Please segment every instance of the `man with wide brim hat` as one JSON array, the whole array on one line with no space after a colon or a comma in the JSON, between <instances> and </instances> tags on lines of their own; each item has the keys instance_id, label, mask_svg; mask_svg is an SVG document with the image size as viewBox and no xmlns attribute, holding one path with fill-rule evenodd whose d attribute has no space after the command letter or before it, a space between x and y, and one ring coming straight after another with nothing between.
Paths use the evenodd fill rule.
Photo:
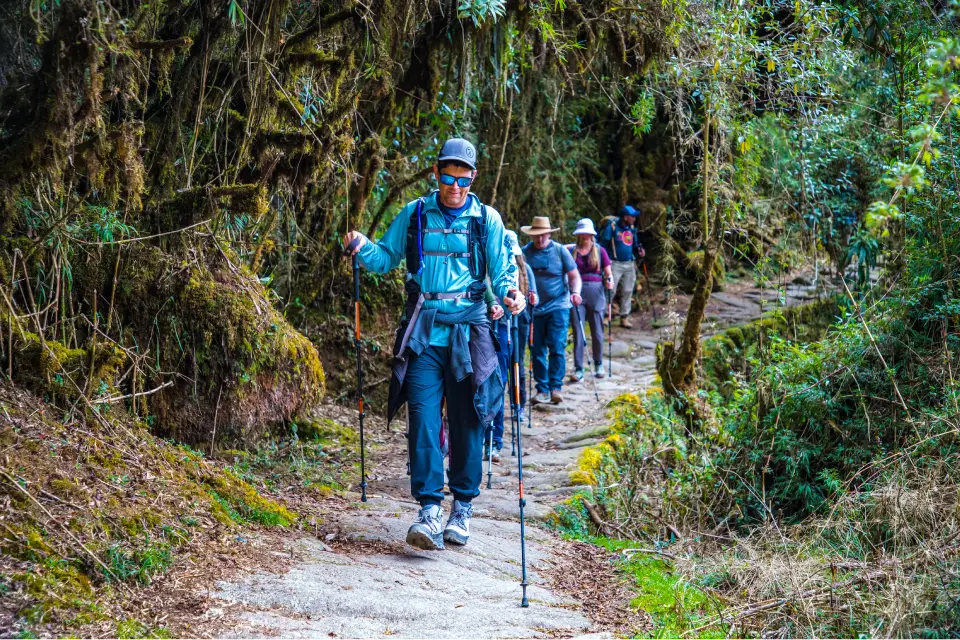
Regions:
<instances>
[{"instance_id":1,"label":"man with wide brim hat","mask_svg":"<svg viewBox=\"0 0 960 640\"><path fill-rule=\"evenodd\" d=\"M553 233L559 231L559 228L552 228L550 224L549 217L541 216L533 217L533 223L528 226L521 226L521 231L527 235L532 236L540 236L540 235Z\"/></svg>"},{"instance_id":2,"label":"man with wide brim hat","mask_svg":"<svg viewBox=\"0 0 960 640\"><path fill-rule=\"evenodd\" d=\"M568 249L551 239L551 234L560 230L552 226L547 216L534 217L531 225L521 227L521 231L534 239L523 248L524 257L534 273L540 302L533 312L533 343L532 356L537 392L533 399L534 404L555 403L563 402L561 393L565 374L565 355L571 307L581 304L581 279L574 260Z\"/></svg>"}]
</instances>

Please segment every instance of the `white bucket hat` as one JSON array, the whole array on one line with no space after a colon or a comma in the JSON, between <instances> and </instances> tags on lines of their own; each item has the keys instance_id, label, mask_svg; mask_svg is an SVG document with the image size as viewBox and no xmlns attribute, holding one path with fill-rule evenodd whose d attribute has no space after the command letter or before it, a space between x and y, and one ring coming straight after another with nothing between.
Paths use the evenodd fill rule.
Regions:
<instances>
[{"instance_id":1,"label":"white bucket hat","mask_svg":"<svg viewBox=\"0 0 960 640\"><path fill-rule=\"evenodd\" d=\"M577 226L574 232L574 235L586 235L597 236L593 221L587 217L578 221Z\"/></svg>"},{"instance_id":2,"label":"white bucket hat","mask_svg":"<svg viewBox=\"0 0 960 640\"><path fill-rule=\"evenodd\" d=\"M504 246L511 250L513 256L523 255L520 247L517 233L510 229L504 231Z\"/></svg>"}]
</instances>

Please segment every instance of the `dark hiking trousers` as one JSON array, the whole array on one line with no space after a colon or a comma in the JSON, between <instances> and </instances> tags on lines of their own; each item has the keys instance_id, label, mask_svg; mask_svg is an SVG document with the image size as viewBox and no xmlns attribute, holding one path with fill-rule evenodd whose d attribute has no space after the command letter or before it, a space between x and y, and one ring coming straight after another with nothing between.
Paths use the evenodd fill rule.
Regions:
<instances>
[{"instance_id":1,"label":"dark hiking trousers","mask_svg":"<svg viewBox=\"0 0 960 640\"><path fill-rule=\"evenodd\" d=\"M509 344L509 330L506 324L498 321L496 324L498 339L500 343L500 348L498 352L498 357L501 375L505 383L505 388L509 390L509 384L507 383L510 358L510 350L512 345ZM493 424L493 441L498 446L502 446L504 431L505 407L507 403L506 401L495 416ZM484 441L490 440L488 436L485 436Z\"/></svg>"},{"instance_id":2,"label":"dark hiking trousers","mask_svg":"<svg viewBox=\"0 0 960 640\"><path fill-rule=\"evenodd\" d=\"M470 377L458 382L450 370L450 347L429 346L411 360L405 374L405 381L409 410L410 429L411 491L413 496L422 506L441 503L444 496L444 459L440 448L441 402L446 395L450 445L449 487L456 500L469 502L478 495L482 476L482 451L484 431L473 405L474 393Z\"/></svg>"},{"instance_id":3,"label":"dark hiking trousers","mask_svg":"<svg viewBox=\"0 0 960 640\"><path fill-rule=\"evenodd\" d=\"M603 361L603 327L606 309L606 298L602 282L583 282L582 295L583 303L579 308L575 307L571 310L571 322L574 334L574 361L576 369L583 369L584 355L583 343L585 338L581 335L581 319L585 330L588 325L591 336L593 360L595 365L601 365Z\"/></svg>"},{"instance_id":4,"label":"dark hiking trousers","mask_svg":"<svg viewBox=\"0 0 960 640\"><path fill-rule=\"evenodd\" d=\"M518 321L518 330L520 346L519 370L520 390L520 407L526 406L527 400L527 370L525 366L526 355L528 350L531 325L530 318L527 311L520 314ZM508 393L512 393L509 381L507 387ZM508 403L512 405L512 396Z\"/></svg>"},{"instance_id":5,"label":"dark hiking trousers","mask_svg":"<svg viewBox=\"0 0 960 640\"><path fill-rule=\"evenodd\" d=\"M534 337L533 354L534 375L537 391L544 393L562 389L565 372L565 352L567 343L570 312L568 308L554 310L544 314L535 316L533 324Z\"/></svg>"}]
</instances>

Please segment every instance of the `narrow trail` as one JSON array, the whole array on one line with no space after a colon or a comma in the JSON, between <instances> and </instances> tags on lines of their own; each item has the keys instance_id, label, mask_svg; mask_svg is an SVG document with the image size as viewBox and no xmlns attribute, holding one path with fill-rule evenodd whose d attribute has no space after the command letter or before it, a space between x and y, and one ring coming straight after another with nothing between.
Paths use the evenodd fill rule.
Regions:
<instances>
[{"instance_id":1,"label":"narrow trail","mask_svg":"<svg viewBox=\"0 0 960 640\"><path fill-rule=\"evenodd\" d=\"M662 329L652 328L649 310L633 314L635 329L614 328L613 377L596 381L600 400L596 402L591 377L565 387L563 404L536 408L532 430L523 425L524 473L527 492L529 589L530 608L520 609L520 558L516 458L509 455L510 426L506 429L504 461L494 466L493 487L476 499L471 541L466 547L426 553L402 542L417 506L410 498L402 425L398 420L389 433L376 421L369 431L374 448L368 503L361 504L357 495L320 515L324 523L317 536L302 536L289 541L290 569L278 572L260 571L211 587L211 594L231 611L228 637L279 635L290 637L352 637L395 636L412 638L610 636L610 626L595 605L557 589L550 573L571 570L571 544L538 524L556 504L576 492L570 476L583 449L600 441L607 433L606 403L622 393L644 389L655 380L655 345L664 334L672 334L672 324ZM760 317L761 300L775 300L776 291L761 291L748 284L734 284L711 297L705 326L709 332ZM814 290L799 279L787 288L786 305L802 304L815 298ZM685 311L689 298L679 296L669 307L658 306L658 316L666 319L672 310ZM645 623L641 611L633 624Z\"/></svg>"}]
</instances>

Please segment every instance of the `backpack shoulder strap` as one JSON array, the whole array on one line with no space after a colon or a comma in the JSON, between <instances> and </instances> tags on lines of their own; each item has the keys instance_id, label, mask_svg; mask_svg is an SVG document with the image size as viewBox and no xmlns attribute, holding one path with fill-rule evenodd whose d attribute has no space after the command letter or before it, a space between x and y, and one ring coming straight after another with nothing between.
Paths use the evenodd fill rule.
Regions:
<instances>
[{"instance_id":1,"label":"backpack shoulder strap","mask_svg":"<svg viewBox=\"0 0 960 640\"><path fill-rule=\"evenodd\" d=\"M551 240L556 250L561 272L560 277L563 284L565 293L569 292L569 286L566 273L563 266L563 253L564 247L558 242Z\"/></svg>"},{"instance_id":2,"label":"backpack shoulder strap","mask_svg":"<svg viewBox=\"0 0 960 640\"><path fill-rule=\"evenodd\" d=\"M411 215L408 222L406 256L408 273L413 274L421 274L423 266L423 232L424 228L423 215L423 210L425 206L425 201L423 197L419 197L414 211Z\"/></svg>"}]
</instances>

